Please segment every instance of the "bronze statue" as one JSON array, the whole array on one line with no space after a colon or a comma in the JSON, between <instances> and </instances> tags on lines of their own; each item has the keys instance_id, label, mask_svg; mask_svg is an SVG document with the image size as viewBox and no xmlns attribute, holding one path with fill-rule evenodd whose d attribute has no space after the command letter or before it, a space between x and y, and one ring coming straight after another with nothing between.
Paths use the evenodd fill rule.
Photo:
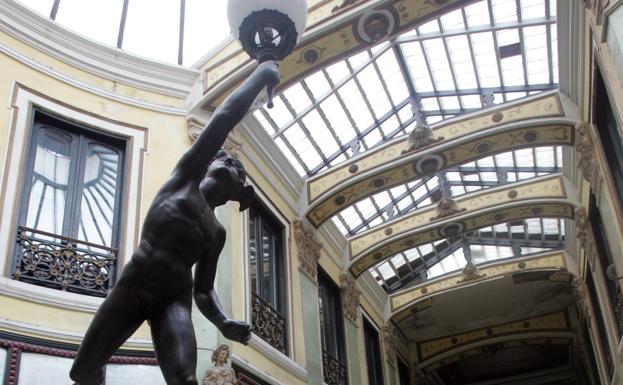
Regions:
<instances>
[{"instance_id":1,"label":"bronze statue","mask_svg":"<svg viewBox=\"0 0 623 385\"><path fill-rule=\"evenodd\" d=\"M207 370L202 381L201 385L238 385L238 383L234 370L230 367L225 366L230 355L230 351L228 345L221 345L213 352L211 360L214 365L213 367Z\"/></svg>"},{"instance_id":2,"label":"bronze statue","mask_svg":"<svg viewBox=\"0 0 623 385\"><path fill-rule=\"evenodd\" d=\"M191 318L191 307L193 295L198 308L228 339L243 343L250 339L250 325L229 318L224 312L214 289L214 283L218 259L225 242L226 232L215 216L213 209L231 200L240 202L240 211L246 209L254 198L253 188L244 184L246 174L241 163L220 150L230 131L240 122L264 87L272 89L279 81L278 63L266 60L258 66L250 77L217 108L211 120L189 150L182 156L169 178L157 193L146 216L139 245L115 286L98 310L85 335L69 376L79 385L100 385L106 362L145 320L149 321L156 355L166 382L170 385L179 384L198 385L195 374L197 357L195 336ZM194 283L191 270L195 264Z\"/></svg>"}]
</instances>

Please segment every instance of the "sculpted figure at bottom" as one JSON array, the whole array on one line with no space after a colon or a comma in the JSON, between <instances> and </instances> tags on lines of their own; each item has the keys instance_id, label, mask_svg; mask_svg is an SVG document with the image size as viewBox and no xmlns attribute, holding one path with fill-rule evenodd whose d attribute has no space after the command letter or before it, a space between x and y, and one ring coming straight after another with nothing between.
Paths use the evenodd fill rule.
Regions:
<instances>
[{"instance_id":1,"label":"sculpted figure at bottom","mask_svg":"<svg viewBox=\"0 0 623 385\"><path fill-rule=\"evenodd\" d=\"M250 339L250 325L229 318L224 312L214 289L214 282L218 259L224 245L226 232L215 216L213 209L231 200L239 202L241 211L247 208L254 198L253 188L244 184L246 174L241 163L220 150L231 130L240 122L264 87L273 87L279 83L279 70L276 62L267 61L258 65L253 74L216 109L211 120L191 147L178 162L169 178L158 192L146 216L139 245L115 286L98 310L87 331L69 375L76 385L100 385L107 361L145 320L149 321L156 355L167 385L198 385L195 373L197 360L196 343L191 317L192 296L200 310L229 340L245 343ZM194 279L191 271L196 264Z\"/></svg>"},{"instance_id":2,"label":"sculpted figure at bottom","mask_svg":"<svg viewBox=\"0 0 623 385\"><path fill-rule=\"evenodd\" d=\"M225 366L229 357L230 353L229 347L226 345L221 345L212 353L212 362L214 366L206 371L201 385L237 385L239 384L236 378L235 372L232 368Z\"/></svg>"}]
</instances>

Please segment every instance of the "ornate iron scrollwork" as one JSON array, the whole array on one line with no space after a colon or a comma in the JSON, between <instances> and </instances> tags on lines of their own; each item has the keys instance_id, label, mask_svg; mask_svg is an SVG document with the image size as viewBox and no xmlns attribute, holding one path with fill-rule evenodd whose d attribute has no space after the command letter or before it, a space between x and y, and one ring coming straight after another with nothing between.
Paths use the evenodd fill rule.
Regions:
<instances>
[{"instance_id":1,"label":"ornate iron scrollwork","mask_svg":"<svg viewBox=\"0 0 623 385\"><path fill-rule=\"evenodd\" d=\"M114 284L114 280L117 257L117 250L24 227L19 227L16 240L17 248L15 266L13 273L13 277L18 280L35 284L93 296L105 297Z\"/></svg>"},{"instance_id":2,"label":"ornate iron scrollwork","mask_svg":"<svg viewBox=\"0 0 623 385\"><path fill-rule=\"evenodd\" d=\"M622 295L620 289L617 284L617 294L614 307L615 319L618 329L619 336L623 336L623 293Z\"/></svg>"},{"instance_id":3,"label":"ornate iron scrollwork","mask_svg":"<svg viewBox=\"0 0 623 385\"><path fill-rule=\"evenodd\" d=\"M275 348L285 354L287 354L287 350L286 346L287 336L286 319L276 310L271 307L270 304L256 294L252 292L252 322L253 332L263 339Z\"/></svg>"},{"instance_id":4,"label":"ornate iron scrollwork","mask_svg":"<svg viewBox=\"0 0 623 385\"><path fill-rule=\"evenodd\" d=\"M330 355L330 354L323 350L323 369L324 383L328 385L347 385L346 374L346 368L341 362Z\"/></svg>"}]
</instances>

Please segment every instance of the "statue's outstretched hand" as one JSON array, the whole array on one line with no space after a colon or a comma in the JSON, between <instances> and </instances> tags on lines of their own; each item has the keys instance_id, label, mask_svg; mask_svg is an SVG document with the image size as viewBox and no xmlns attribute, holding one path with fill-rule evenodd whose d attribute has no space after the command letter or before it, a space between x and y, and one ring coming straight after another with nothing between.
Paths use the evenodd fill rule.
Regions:
<instances>
[{"instance_id":1,"label":"statue's outstretched hand","mask_svg":"<svg viewBox=\"0 0 623 385\"><path fill-rule=\"evenodd\" d=\"M231 320L226 320L219 328L222 334L228 339L245 344L246 345L251 337L251 329L250 325L246 323L241 321Z\"/></svg>"},{"instance_id":2,"label":"statue's outstretched hand","mask_svg":"<svg viewBox=\"0 0 623 385\"><path fill-rule=\"evenodd\" d=\"M255 71L262 81L270 88L272 88L279 84L280 80L280 74L279 63L275 61L269 60L263 62L259 64Z\"/></svg>"}]
</instances>

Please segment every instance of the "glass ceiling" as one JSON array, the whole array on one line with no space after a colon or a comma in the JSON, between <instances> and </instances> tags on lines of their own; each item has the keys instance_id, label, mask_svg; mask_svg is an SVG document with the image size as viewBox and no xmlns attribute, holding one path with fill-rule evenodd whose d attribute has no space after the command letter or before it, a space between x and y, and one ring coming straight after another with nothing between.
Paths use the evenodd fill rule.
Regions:
<instances>
[{"instance_id":1,"label":"glass ceiling","mask_svg":"<svg viewBox=\"0 0 623 385\"><path fill-rule=\"evenodd\" d=\"M482 0L433 20L386 42L320 70L276 95L274 109L259 108L254 115L302 177L309 177L398 136L407 134L418 124L433 124L451 117L558 87L556 0ZM226 0L159 0L156 6L149 0L18 0L63 26L99 42L155 60L191 66L229 35L226 14ZM414 181L378 194L344 210L332 218L344 236L351 236L395 217L437 202L444 195L453 197L493 186L562 171L562 150L556 146L513 151L459 166L439 176ZM446 240L418 247L396 256L369 270L387 291L463 268L467 251L474 263L530 253L541 249L562 248L564 241L563 221L555 219L530 219L519 223L509 223L486 228L457 240ZM439 177L448 181L440 186Z\"/></svg>"},{"instance_id":2,"label":"glass ceiling","mask_svg":"<svg viewBox=\"0 0 623 385\"><path fill-rule=\"evenodd\" d=\"M386 42L322 69L286 89L274 98L274 109L260 108L253 113L302 177L307 178L396 137L407 134L418 124L433 124L452 117L548 90L557 89L558 79L556 0L483 0L444 15ZM562 148L552 146L519 150L484 158L449 170L441 175L414 181L377 194L343 210L332 218L339 230L348 237L424 206L434 204L444 196L453 197L486 188L562 171ZM416 282L463 268L466 264L465 251L475 264L564 246L563 220L536 218L486 228L460 239L440 241L401 253L369 270L384 288L390 292ZM446 182L440 187L440 176Z\"/></svg>"},{"instance_id":3,"label":"glass ceiling","mask_svg":"<svg viewBox=\"0 0 623 385\"><path fill-rule=\"evenodd\" d=\"M227 0L152 0L20 0L18 1L65 27L91 39L110 46L119 48L150 59L173 64L191 66L230 35L226 12Z\"/></svg>"}]
</instances>

